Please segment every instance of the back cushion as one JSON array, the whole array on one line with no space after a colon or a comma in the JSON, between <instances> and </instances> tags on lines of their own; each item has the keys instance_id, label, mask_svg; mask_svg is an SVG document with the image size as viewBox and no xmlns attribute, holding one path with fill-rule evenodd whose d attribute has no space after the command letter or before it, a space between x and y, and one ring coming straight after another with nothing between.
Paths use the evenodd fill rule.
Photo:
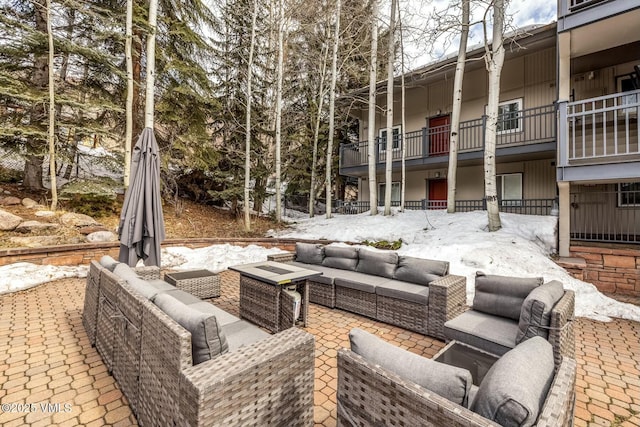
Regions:
<instances>
[{"instance_id":1,"label":"back cushion","mask_svg":"<svg viewBox=\"0 0 640 427\"><path fill-rule=\"evenodd\" d=\"M471 406L471 410L486 418L504 426L531 426L535 424L553 380L554 368L553 350L551 344L541 337L535 337L520 344L502 356L489 370L480 385L474 401Z\"/></svg>"},{"instance_id":2,"label":"back cushion","mask_svg":"<svg viewBox=\"0 0 640 427\"><path fill-rule=\"evenodd\" d=\"M394 273L398 263L398 257L397 253L390 251L374 251L366 249L359 249L358 254L359 260L357 266L356 271L367 274L390 278L393 278Z\"/></svg>"},{"instance_id":3,"label":"back cushion","mask_svg":"<svg viewBox=\"0 0 640 427\"><path fill-rule=\"evenodd\" d=\"M472 383L472 377L468 370L444 364L418 355L391 344L364 330L355 328L350 331L349 337L352 351L361 356L369 362L380 366L404 379L419 385L457 404L466 406Z\"/></svg>"},{"instance_id":4,"label":"back cushion","mask_svg":"<svg viewBox=\"0 0 640 427\"><path fill-rule=\"evenodd\" d=\"M519 322L518 332L516 336L516 344L533 337L540 336L546 339L548 338L548 328L551 322L551 311L564 294L563 284L558 281L551 281L534 289L525 299L522 306Z\"/></svg>"},{"instance_id":5,"label":"back cushion","mask_svg":"<svg viewBox=\"0 0 640 427\"><path fill-rule=\"evenodd\" d=\"M228 345L226 337L217 323L215 315L206 313L193 309L169 295L160 292L155 298L154 303L170 317L184 328L191 333L192 349L192 357L194 365L204 362L220 354L225 354L228 350Z\"/></svg>"},{"instance_id":6,"label":"back cushion","mask_svg":"<svg viewBox=\"0 0 640 427\"><path fill-rule=\"evenodd\" d=\"M101 266L108 269L109 271L114 272L115 267L120 263L108 255L104 255L100 260L99 262Z\"/></svg>"},{"instance_id":7,"label":"back cushion","mask_svg":"<svg viewBox=\"0 0 640 427\"><path fill-rule=\"evenodd\" d=\"M356 247L333 246L325 246L325 257L321 265L328 267L354 271L358 263L358 251Z\"/></svg>"},{"instance_id":8,"label":"back cushion","mask_svg":"<svg viewBox=\"0 0 640 427\"><path fill-rule=\"evenodd\" d=\"M324 249L323 245L318 244L304 243L296 243L296 261L298 262L310 264L321 264L325 256L324 253Z\"/></svg>"},{"instance_id":9,"label":"back cushion","mask_svg":"<svg viewBox=\"0 0 640 427\"><path fill-rule=\"evenodd\" d=\"M398 266L394 274L394 279L418 284L425 285L447 274L449 269L449 262L417 258L405 256L399 256Z\"/></svg>"},{"instance_id":10,"label":"back cushion","mask_svg":"<svg viewBox=\"0 0 640 427\"><path fill-rule=\"evenodd\" d=\"M482 312L512 319L518 321L520 317L521 308L524 301L531 291L543 283L543 277L533 278L522 278L506 276L490 275L484 275L484 273L477 272L475 282L475 294L473 302L473 309Z\"/></svg>"}]
</instances>

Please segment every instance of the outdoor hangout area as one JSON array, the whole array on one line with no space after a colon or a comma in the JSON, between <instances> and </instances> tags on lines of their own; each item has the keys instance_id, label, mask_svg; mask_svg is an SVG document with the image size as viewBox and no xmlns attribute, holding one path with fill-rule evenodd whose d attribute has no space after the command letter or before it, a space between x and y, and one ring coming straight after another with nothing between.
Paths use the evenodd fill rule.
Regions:
<instances>
[{"instance_id":1,"label":"outdoor hangout area","mask_svg":"<svg viewBox=\"0 0 640 427\"><path fill-rule=\"evenodd\" d=\"M477 273L470 284L467 276L451 274L449 262L411 257L394 252L357 247L299 243L294 251L267 250L263 261L249 263L242 261L219 271L128 266L107 256L92 262L86 277L55 280L29 289L0 296L0 333L4 338L0 359L0 423L5 426L22 425L437 425L637 426L640 422L639 322L620 319L604 322L574 315L575 295L558 281ZM465 298L467 287L475 288L471 305Z\"/></svg>"}]
</instances>

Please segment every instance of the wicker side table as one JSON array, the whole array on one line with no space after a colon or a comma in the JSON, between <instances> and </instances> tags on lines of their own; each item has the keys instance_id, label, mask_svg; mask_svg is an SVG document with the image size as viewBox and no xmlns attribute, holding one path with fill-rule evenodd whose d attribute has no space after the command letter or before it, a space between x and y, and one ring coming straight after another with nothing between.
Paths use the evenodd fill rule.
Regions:
<instances>
[{"instance_id":1,"label":"wicker side table","mask_svg":"<svg viewBox=\"0 0 640 427\"><path fill-rule=\"evenodd\" d=\"M178 272L168 273L164 275L164 280L170 284L201 299L220 297L220 278L217 273L212 272L208 270L203 269L201 270L193 270Z\"/></svg>"}]
</instances>

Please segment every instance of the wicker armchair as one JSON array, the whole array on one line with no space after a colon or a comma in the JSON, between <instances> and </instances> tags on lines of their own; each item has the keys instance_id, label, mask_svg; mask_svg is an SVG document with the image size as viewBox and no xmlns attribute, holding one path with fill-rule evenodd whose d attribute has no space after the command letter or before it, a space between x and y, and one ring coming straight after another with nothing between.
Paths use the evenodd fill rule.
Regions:
<instances>
[{"instance_id":1,"label":"wicker armchair","mask_svg":"<svg viewBox=\"0 0 640 427\"><path fill-rule=\"evenodd\" d=\"M337 426L405 425L420 426L467 427L471 426L486 427L499 425L418 385L405 380L383 368L368 362L362 357L347 349L339 349L338 356ZM576 363L574 359L564 358L557 372L540 413L536 426L547 427L571 426L573 422L573 409L575 395Z\"/></svg>"}]
</instances>

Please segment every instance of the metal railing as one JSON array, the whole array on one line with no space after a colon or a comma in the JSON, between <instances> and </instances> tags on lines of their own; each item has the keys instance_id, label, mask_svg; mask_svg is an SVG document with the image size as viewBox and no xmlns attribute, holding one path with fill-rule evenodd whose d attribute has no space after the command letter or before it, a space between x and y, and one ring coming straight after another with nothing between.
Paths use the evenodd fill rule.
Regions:
<instances>
[{"instance_id":1,"label":"metal railing","mask_svg":"<svg viewBox=\"0 0 640 427\"><path fill-rule=\"evenodd\" d=\"M640 243L640 192L636 191L628 192L614 190L606 191L595 191L587 187L579 187L579 191L571 192L570 237L575 240L614 243Z\"/></svg>"},{"instance_id":2,"label":"metal railing","mask_svg":"<svg viewBox=\"0 0 640 427\"><path fill-rule=\"evenodd\" d=\"M501 212L513 213L531 215L550 215L557 214L557 199L519 199L517 200L499 200L499 207ZM370 211L370 201L351 201L347 202L338 200L336 203L336 212L342 214L358 214ZM446 200L430 200L424 199L420 200L405 201L405 209L410 210L423 210L446 209L447 204ZM486 210L486 202L483 198L476 200L456 200L456 212L467 212L479 210ZM391 207L399 207L401 202L392 200ZM382 207L383 203L379 202L378 206Z\"/></svg>"},{"instance_id":3,"label":"metal railing","mask_svg":"<svg viewBox=\"0 0 640 427\"><path fill-rule=\"evenodd\" d=\"M594 4L603 2L605 0L570 0L570 6L569 6L571 10L574 10L589 6Z\"/></svg>"},{"instance_id":4,"label":"metal railing","mask_svg":"<svg viewBox=\"0 0 640 427\"><path fill-rule=\"evenodd\" d=\"M640 147L639 143L640 125L638 118L640 111L640 90L632 91L572 102L564 102L559 104L561 135L559 144L561 165L607 162L632 158L640 158Z\"/></svg>"},{"instance_id":5,"label":"metal railing","mask_svg":"<svg viewBox=\"0 0 640 427\"><path fill-rule=\"evenodd\" d=\"M515 146L554 141L556 137L556 105L547 105L522 110L501 115L498 119L503 123L508 123L509 130L498 132L497 137L497 147ZM447 155L449 151L450 124L431 128L423 128L417 131L407 132L403 143L402 136L398 136L399 141L392 150L393 161L399 161L402 157L402 149L405 154L405 159L424 158ZM483 150L486 124L486 116L481 118L460 122L459 147L458 152L467 152ZM368 140L359 143L343 144L340 148L340 168L368 165ZM380 144L380 138L376 138L376 163L382 163L386 161L387 152L385 143Z\"/></svg>"}]
</instances>

